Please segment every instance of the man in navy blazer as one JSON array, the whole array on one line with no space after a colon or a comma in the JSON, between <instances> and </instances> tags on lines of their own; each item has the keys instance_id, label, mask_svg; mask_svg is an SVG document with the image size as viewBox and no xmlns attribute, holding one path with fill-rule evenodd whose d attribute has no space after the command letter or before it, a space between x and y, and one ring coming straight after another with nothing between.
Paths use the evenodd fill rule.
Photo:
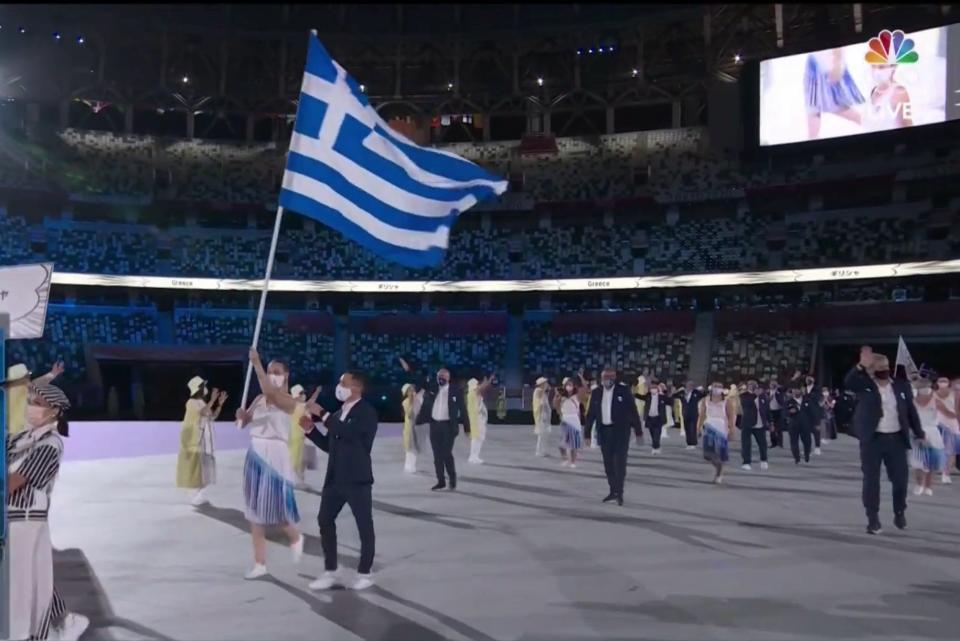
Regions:
<instances>
[{"instance_id":1,"label":"man in navy blazer","mask_svg":"<svg viewBox=\"0 0 960 641\"><path fill-rule=\"evenodd\" d=\"M307 437L329 456L321 497L318 519L325 566L324 574L308 586L313 590L329 589L338 583L336 519L345 504L349 504L355 518L360 540L360 557L356 579L352 585L353 589L365 589L373 584L371 571L375 553L375 538L372 514L372 487L374 480L372 469L371 453L378 426L378 416L374 407L362 398L366 379L361 373L354 371L343 374L336 389L336 397L343 405L332 414L315 403L308 404L308 413L299 421ZM317 416L326 433L315 426L310 414Z\"/></svg>"},{"instance_id":2,"label":"man in navy blazer","mask_svg":"<svg viewBox=\"0 0 960 641\"><path fill-rule=\"evenodd\" d=\"M640 417L632 392L627 386L616 382L617 371L609 367L602 372L601 379L602 385L592 392L589 409L586 417L585 436L589 441L595 424L600 437L600 442L605 471L609 486L609 493L602 502L617 501L618 505L623 505L623 495L631 430L640 430Z\"/></svg>"},{"instance_id":3,"label":"man in navy blazer","mask_svg":"<svg viewBox=\"0 0 960 641\"><path fill-rule=\"evenodd\" d=\"M463 425L465 434L470 434L470 423L463 393L452 384L449 370L444 368L437 372L436 385L430 385L425 390L422 405L417 420L417 424L430 423L430 439L433 452L437 484L430 489L435 491L447 488L444 469L449 477L451 491L457 488L457 478L453 451L454 443L459 431L459 425Z\"/></svg>"},{"instance_id":4,"label":"man in navy blazer","mask_svg":"<svg viewBox=\"0 0 960 641\"><path fill-rule=\"evenodd\" d=\"M865 346L861 350L859 363L846 375L844 387L856 394L858 403L853 418L853 430L860 442L860 451L863 480L862 498L868 519L867 534L878 534L882 531L879 519L880 469L881 463L885 466L892 485L895 526L903 530L907 525L905 515L908 479L907 453L910 448L910 433L920 441L925 437L914 402L912 386L907 381L891 379L889 361L886 356L874 353L871 347Z\"/></svg>"},{"instance_id":5,"label":"man in navy blazer","mask_svg":"<svg viewBox=\"0 0 960 641\"><path fill-rule=\"evenodd\" d=\"M756 380L748 380L747 385L747 391L740 396L741 410L742 411L740 425L742 434L741 439L742 469L750 470L752 461L752 439L756 440L758 446L762 470L766 470L768 466L767 449L767 429L771 422L769 407L769 401L765 395L761 394Z\"/></svg>"}]
</instances>

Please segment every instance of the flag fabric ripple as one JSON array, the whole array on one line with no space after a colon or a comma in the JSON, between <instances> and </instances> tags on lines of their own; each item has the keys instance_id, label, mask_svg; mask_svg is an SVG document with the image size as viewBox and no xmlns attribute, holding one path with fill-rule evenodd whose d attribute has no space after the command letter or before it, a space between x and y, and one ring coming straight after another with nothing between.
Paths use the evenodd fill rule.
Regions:
<instances>
[{"instance_id":1,"label":"flag fabric ripple","mask_svg":"<svg viewBox=\"0 0 960 641\"><path fill-rule=\"evenodd\" d=\"M386 259L410 267L436 266L442 261L456 217L480 201L505 193L508 183L473 163L449 152L418 146L389 126L373 108L355 80L330 57L314 32L310 37L306 67L279 200L281 206L321 222Z\"/></svg>"}]
</instances>

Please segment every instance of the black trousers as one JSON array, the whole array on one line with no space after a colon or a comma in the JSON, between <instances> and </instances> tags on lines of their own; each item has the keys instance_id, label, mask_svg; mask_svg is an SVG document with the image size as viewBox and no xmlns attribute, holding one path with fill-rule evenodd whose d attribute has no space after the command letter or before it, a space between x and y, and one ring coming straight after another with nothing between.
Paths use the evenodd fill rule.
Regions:
<instances>
[{"instance_id":1,"label":"black trousers","mask_svg":"<svg viewBox=\"0 0 960 641\"><path fill-rule=\"evenodd\" d=\"M828 439L833 440L837 440L837 424L835 418L828 418L825 422L826 430Z\"/></svg>"},{"instance_id":2,"label":"black trousers","mask_svg":"<svg viewBox=\"0 0 960 641\"><path fill-rule=\"evenodd\" d=\"M597 427L599 432L602 457L610 491L612 495L622 496L623 492L627 467L627 457L630 441L630 432L629 428L601 425Z\"/></svg>"},{"instance_id":3,"label":"black trousers","mask_svg":"<svg viewBox=\"0 0 960 641\"><path fill-rule=\"evenodd\" d=\"M444 469L449 476L451 484L456 484L457 478L453 450L458 431L457 425L448 421L430 421L430 441L433 452L436 476L439 483L446 483Z\"/></svg>"},{"instance_id":4,"label":"black trousers","mask_svg":"<svg viewBox=\"0 0 960 641\"><path fill-rule=\"evenodd\" d=\"M820 448L821 444L822 433L820 424L816 425L813 430L814 445L816 448Z\"/></svg>"},{"instance_id":5,"label":"black trousers","mask_svg":"<svg viewBox=\"0 0 960 641\"><path fill-rule=\"evenodd\" d=\"M752 463L752 443L751 438L757 442L761 462L767 462L767 444L766 429L762 428L747 428L742 430L741 439L741 451L743 464L748 465Z\"/></svg>"},{"instance_id":6,"label":"black trousers","mask_svg":"<svg viewBox=\"0 0 960 641\"><path fill-rule=\"evenodd\" d=\"M660 449L662 431L665 421L665 417L646 417L646 426L650 432L652 443L652 449Z\"/></svg>"},{"instance_id":7,"label":"black trousers","mask_svg":"<svg viewBox=\"0 0 960 641\"><path fill-rule=\"evenodd\" d=\"M361 485L348 487L329 486L322 490L318 521L324 559L325 571L336 571L338 567L336 520L345 504L349 505L355 519L359 535L361 551L357 571L361 574L369 574L372 568L375 552L375 538L372 514L372 485Z\"/></svg>"},{"instance_id":8,"label":"black trousers","mask_svg":"<svg viewBox=\"0 0 960 641\"><path fill-rule=\"evenodd\" d=\"M861 467L863 474L862 501L868 518L876 517L879 511L880 493L880 472L881 464L886 467L887 476L892 485L893 495L893 508L895 514L905 512L908 484L907 443L901 434L875 434L872 439L860 442Z\"/></svg>"},{"instance_id":9,"label":"black trousers","mask_svg":"<svg viewBox=\"0 0 960 641\"><path fill-rule=\"evenodd\" d=\"M790 445L795 462L800 462L800 442L802 442L803 448L803 456L805 461L809 463L811 448L811 429L797 422L793 422L789 428Z\"/></svg>"},{"instance_id":10,"label":"black trousers","mask_svg":"<svg viewBox=\"0 0 960 641\"><path fill-rule=\"evenodd\" d=\"M698 441L697 434L697 429L698 415L695 413L687 415L683 415L684 429L686 440L686 444L689 446L696 446Z\"/></svg>"},{"instance_id":11,"label":"black trousers","mask_svg":"<svg viewBox=\"0 0 960 641\"><path fill-rule=\"evenodd\" d=\"M771 447L783 447L783 419L782 410L770 410L771 417L770 442Z\"/></svg>"}]
</instances>

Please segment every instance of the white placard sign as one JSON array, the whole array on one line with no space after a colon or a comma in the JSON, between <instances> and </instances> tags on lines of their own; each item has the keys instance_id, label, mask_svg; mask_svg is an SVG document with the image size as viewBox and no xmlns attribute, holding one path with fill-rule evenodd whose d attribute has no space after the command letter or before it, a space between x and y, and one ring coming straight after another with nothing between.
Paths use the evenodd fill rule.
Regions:
<instances>
[{"instance_id":1,"label":"white placard sign","mask_svg":"<svg viewBox=\"0 0 960 641\"><path fill-rule=\"evenodd\" d=\"M0 267L0 313L8 315L10 320L10 331L8 339L22 339L41 338L43 334L49 294L53 271L53 263L44 263L9 267Z\"/></svg>"}]
</instances>

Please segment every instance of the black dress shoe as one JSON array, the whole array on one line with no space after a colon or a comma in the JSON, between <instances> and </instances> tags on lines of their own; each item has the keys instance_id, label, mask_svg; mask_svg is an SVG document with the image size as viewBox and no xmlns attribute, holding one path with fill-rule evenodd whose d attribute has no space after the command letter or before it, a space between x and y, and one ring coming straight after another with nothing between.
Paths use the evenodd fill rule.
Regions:
<instances>
[{"instance_id":1,"label":"black dress shoe","mask_svg":"<svg viewBox=\"0 0 960 641\"><path fill-rule=\"evenodd\" d=\"M447 484L438 482L436 485L431 488L431 491L435 491L445 489Z\"/></svg>"},{"instance_id":2,"label":"black dress shoe","mask_svg":"<svg viewBox=\"0 0 960 641\"><path fill-rule=\"evenodd\" d=\"M457 486L457 485L456 481L451 480L449 488L451 491L456 490Z\"/></svg>"},{"instance_id":3,"label":"black dress shoe","mask_svg":"<svg viewBox=\"0 0 960 641\"><path fill-rule=\"evenodd\" d=\"M867 534L876 535L882 533L882 526L877 518L872 518L869 522L866 530Z\"/></svg>"},{"instance_id":4,"label":"black dress shoe","mask_svg":"<svg viewBox=\"0 0 960 641\"><path fill-rule=\"evenodd\" d=\"M616 499L618 506L623 506L624 501L622 495L618 495Z\"/></svg>"},{"instance_id":5,"label":"black dress shoe","mask_svg":"<svg viewBox=\"0 0 960 641\"><path fill-rule=\"evenodd\" d=\"M907 529L907 523L904 512L900 512L895 514L895 518L894 522L897 529L902 530Z\"/></svg>"},{"instance_id":6,"label":"black dress shoe","mask_svg":"<svg viewBox=\"0 0 960 641\"><path fill-rule=\"evenodd\" d=\"M616 499L617 495L613 493L611 493L603 499L604 504L605 503L610 502Z\"/></svg>"}]
</instances>

